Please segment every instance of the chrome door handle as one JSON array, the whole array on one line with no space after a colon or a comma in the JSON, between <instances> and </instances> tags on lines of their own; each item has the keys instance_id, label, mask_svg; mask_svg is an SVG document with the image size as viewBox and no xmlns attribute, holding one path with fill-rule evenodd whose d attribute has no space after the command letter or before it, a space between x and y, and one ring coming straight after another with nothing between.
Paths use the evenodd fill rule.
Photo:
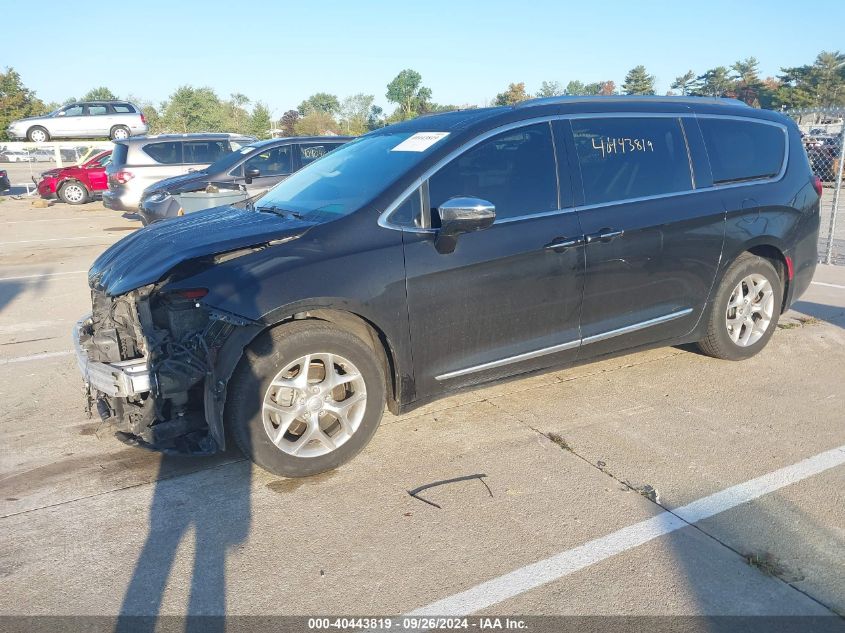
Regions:
<instances>
[{"instance_id":1,"label":"chrome door handle","mask_svg":"<svg viewBox=\"0 0 845 633\"><path fill-rule=\"evenodd\" d=\"M563 237L554 239L551 243L548 244L543 248L560 252L569 248L579 246L584 244L585 240L583 236L576 238L567 238Z\"/></svg>"},{"instance_id":2,"label":"chrome door handle","mask_svg":"<svg viewBox=\"0 0 845 633\"><path fill-rule=\"evenodd\" d=\"M603 229L598 232L586 236L586 243L603 242L609 242L614 239L623 235L624 235L624 230L619 230Z\"/></svg>"}]
</instances>

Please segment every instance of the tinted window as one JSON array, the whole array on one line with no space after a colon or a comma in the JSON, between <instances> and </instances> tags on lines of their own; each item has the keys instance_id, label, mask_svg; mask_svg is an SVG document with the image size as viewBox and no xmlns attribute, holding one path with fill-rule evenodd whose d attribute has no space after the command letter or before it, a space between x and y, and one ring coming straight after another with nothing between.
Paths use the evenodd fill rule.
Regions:
<instances>
[{"instance_id":1,"label":"tinted window","mask_svg":"<svg viewBox=\"0 0 845 633\"><path fill-rule=\"evenodd\" d=\"M699 122L711 165L714 183L727 183L757 178L777 176L783 164L785 148L785 136L782 128L773 125L728 119L700 118Z\"/></svg>"},{"instance_id":2,"label":"tinted window","mask_svg":"<svg viewBox=\"0 0 845 633\"><path fill-rule=\"evenodd\" d=\"M135 113L134 109L130 106L126 104L113 104L114 111L119 114L130 113Z\"/></svg>"},{"instance_id":3,"label":"tinted window","mask_svg":"<svg viewBox=\"0 0 845 633\"><path fill-rule=\"evenodd\" d=\"M258 169L261 176L266 176L287 174L291 173L291 145L285 145L266 150L248 159L244 164L244 170Z\"/></svg>"},{"instance_id":4,"label":"tinted window","mask_svg":"<svg viewBox=\"0 0 845 633\"><path fill-rule=\"evenodd\" d=\"M228 141L213 141L185 141L183 149L185 163L194 164L211 163L217 160L221 156L230 152L230 147Z\"/></svg>"},{"instance_id":5,"label":"tinted window","mask_svg":"<svg viewBox=\"0 0 845 633\"><path fill-rule=\"evenodd\" d=\"M620 118L572 120L571 124L584 187L585 205L691 190L692 186L686 145L679 119L656 117L652 118Z\"/></svg>"},{"instance_id":6,"label":"tinted window","mask_svg":"<svg viewBox=\"0 0 845 633\"><path fill-rule=\"evenodd\" d=\"M321 144L314 143L299 145L300 161L301 167L321 157L334 149L339 145L335 144Z\"/></svg>"},{"instance_id":7,"label":"tinted window","mask_svg":"<svg viewBox=\"0 0 845 633\"><path fill-rule=\"evenodd\" d=\"M541 123L502 133L479 144L459 156L430 178L429 183L430 204L434 210L448 199L459 196L480 198L495 204L497 218L507 218L557 209L557 186L554 152L549 123Z\"/></svg>"},{"instance_id":8,"label":"tinted window","mask_svg":"<svg viewBox=\"0 0 845 633\"><path fill-rule=\"evenodd\" d=\"M92 116L103 115L107 114L108 108L104 105L90 105L87 109L87 113Z\"/></svg>"},{"instance_id":9,"label":"tinted window","mask_svg":"<svg viewBox=\"0 0 845 633\"><path fill-rule=\"evenodd\" d=\"M143 151L157 162L164 164L177 164L182 163L182 143L177 141L171 142L161 142L149 144L143 147Z\"/></svg>"},{"instance_id":10,"label":"tinted window","mask_svg":"<svg viewBox=\"0 0 845 633\"><path fill-rule=\"evenodd\" d=\"M119 167L126 164L128 153L128 146L120 143L115 143L112 151L111 160L111 164Z\"/></svg>"}]
</instances>

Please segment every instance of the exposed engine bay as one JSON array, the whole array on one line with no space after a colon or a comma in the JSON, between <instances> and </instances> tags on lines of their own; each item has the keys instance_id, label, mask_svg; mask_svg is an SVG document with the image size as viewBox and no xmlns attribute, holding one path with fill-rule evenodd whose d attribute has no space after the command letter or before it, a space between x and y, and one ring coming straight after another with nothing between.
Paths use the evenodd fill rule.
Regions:
<instances>
[{"instance_id":1,"label":"exposed engine bay","mask_svg":"<svg viewBox=\"0 0 845 633\"><path fill-rule=\"evenodd\" d=\"M212 379L215 356L235 326L230 318L210 312L197 300L205 293L202 289L158 291L155 285L149 285L117 297L111 297L97 290L92 290L92 316L79 324L77 331L78 348L88 357L88 411L114 423L121 439L130 443L183 453L211 453L221 448L210 432L205 413L205 382ZM107 365L105 373L100 363Z\"/></svg>"}]
</instances>

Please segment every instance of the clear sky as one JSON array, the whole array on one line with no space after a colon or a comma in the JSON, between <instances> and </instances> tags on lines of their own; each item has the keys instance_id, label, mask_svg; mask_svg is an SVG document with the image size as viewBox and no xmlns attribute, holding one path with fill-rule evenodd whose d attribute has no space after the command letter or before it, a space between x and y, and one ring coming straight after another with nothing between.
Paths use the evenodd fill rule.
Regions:
<instances>
[{"instance_id":1,"label":"clear sky","mask_svg":"<svg viewBox=\"0 0 845 633\"><path fill-rule=\"evenodd\" d=\"M753 55L759 60L762 76L777 74L780 67L811 63L820 50L845 50L845 0L816 0L810 11L794 1L770 0L766 2L711 0L704 2L597 1L579 2L516 0L459 1L429 0L356 1L162 0L87 2L7 0L3 4L0 66L13 66L44 101L61 101L103 84L122 97L131 94L158 103L180 85L210 86L223 98L236 91L268 104L276 117L314 92L325 91L342 97L359 92L375 95L377 103L392 111L385 98L386 85L403 67L418 70L439 104L485 104L512 82L524 81L529 92L536 91L543 80L587 82L612 79L620 86L628 69L642 63L657 79L658 92L664 94L675 77L690 69L697 73Z\"/></svg>"}]
</instances>

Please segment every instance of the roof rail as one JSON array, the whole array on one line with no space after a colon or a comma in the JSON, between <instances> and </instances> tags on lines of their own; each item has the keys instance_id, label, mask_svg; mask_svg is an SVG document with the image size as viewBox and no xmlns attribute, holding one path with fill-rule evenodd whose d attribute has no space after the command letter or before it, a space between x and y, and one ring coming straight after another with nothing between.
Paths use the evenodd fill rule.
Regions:
<instances>
[{"instance_id":1,"label":"roof rail","mask_svg":"<svg viewBox=\"0 0 845 633\"><path fill-rule=\"evenodd\" d=\"M746 103L735 98L715 97L673 96L641 95L609 95L605 96L597 95L583 96L559 96L529 99L515 104L514 107L530 107L544 105L585 102L644 102L702 104L751 107Z\"/></svg>"}]
</instances>

